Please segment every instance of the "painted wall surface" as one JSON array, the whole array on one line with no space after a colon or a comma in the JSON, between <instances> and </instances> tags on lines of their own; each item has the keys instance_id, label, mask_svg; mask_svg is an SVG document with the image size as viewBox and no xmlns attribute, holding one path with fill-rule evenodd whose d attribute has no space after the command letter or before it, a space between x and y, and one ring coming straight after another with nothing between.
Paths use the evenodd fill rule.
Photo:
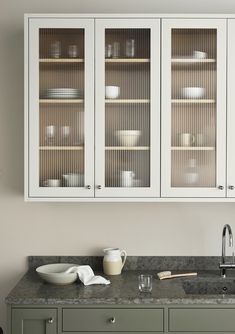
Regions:
<instances>
[{"instance_id":1,"label":"painted wall surface","mask_svg":"<svg viewBox=\"0 0 235 334\"><path fill-rule=\"evenodd\" d=\"M207 12L228 13L235 13L235 0L143 0L68 0L64 1L52 0L42 0L38 1L26 0L1 0L0 5L0 214L0 324L5 330L6 318L6 311L3 299L27 269L26 259L27 255L92 255L101 254L101 249L108 246L118 246L127 250L129 255L219 255L221 251L221 234L223 223L230 223L235 230L235 204L176 204L111 204L41 203L24 203L23 196L23 13L57 13L113 12L117 13L134 12L147 13L156 12L180 12L203 13Z\"/></svg>"}]
</instances>

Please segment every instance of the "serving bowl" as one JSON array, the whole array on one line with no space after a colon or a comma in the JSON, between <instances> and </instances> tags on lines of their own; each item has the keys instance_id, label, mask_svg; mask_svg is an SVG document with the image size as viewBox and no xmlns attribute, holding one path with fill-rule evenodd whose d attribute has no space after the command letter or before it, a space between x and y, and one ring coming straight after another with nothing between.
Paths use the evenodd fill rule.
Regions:
<instances>
[{"instance_id":1,"label":"serving bowl","mask_svg":"<svg viewBox=\"0 0 235 334\"><path fill-rule=\"evenodd\" d=\"M105 86L105 97L108 99L115 99L119 97L120 93L120 87L118 86Z\"/></svg>"},{"instance_id":2,"label":"serving bowl","mask_svg":"<svg viewBox=\"0 0 235 334\"><path fill-rule=\"evenodd\" d=\"M186 87L182 88L182 97L187 98L192 98L194 99L203 97L205 92L205 88L201 87Z\"/></svg>"},{"instance_id":3,"label":"serving bowl","mask_svg":"<svg viewBox=\"0 0 235 334\"><path fill-rule=\"evenodd\" d=\"M66 270L70 268L70 267L77 266L77 264L63 263L58 263L54 264L49 264L41 266L37 268L36 267L36 271L42 279L49 283L59 285L65 285L70 284L76 281L77 279L77 274L75 273L66 273Z\"/></svg>"},{"instance_id":4,"label":"serving bowl","mask_svg":"<svg viewBox=\"0 0 235 334\"><path fill-rule=\"evenodd\" d=\"M141 134L141 131L139 130L120 130L116 131L116 136L120 145L123 146L136 146L137 143Z\"/></svg>"}]
</instances>

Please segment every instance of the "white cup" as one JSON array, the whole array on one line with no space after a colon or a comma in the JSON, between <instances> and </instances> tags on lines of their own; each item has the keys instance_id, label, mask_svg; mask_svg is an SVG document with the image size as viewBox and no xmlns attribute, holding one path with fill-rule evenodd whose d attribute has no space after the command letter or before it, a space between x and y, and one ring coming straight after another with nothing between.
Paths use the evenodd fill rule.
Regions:
<instances>
[{"instance_id":1,"label":"white cup","mask_svg":"<svg viewBox=\"0 0 235 334\"><path fill-rule=\"evenodd\" d=\"M121 171L120 174L120 181L121 187L131 187L133 186L134 176L135 178L135 173L132 171Z\"/></svg>"},{"instance_id":2,"label":"white cup","mask_svg":"<svg viewBox=\"0 0 235 334\"><path fill-rule=\"evenodd\" d=\"M48 179L44 181L43 184L45 187L60 187L60 181L61 183L60 179Z\"/></svg>"},{"instance_id":3,"label":"white cup","mask_svg":"<svg viewBox=\"0 0 235 334\"><path fill-rule=\"evenodd\" d=\"M179 145L182 146L191 146L193 145L195 141L195 136L190 133L182 133L180 134L179 135Z\"/></svg>"}]
</instances>

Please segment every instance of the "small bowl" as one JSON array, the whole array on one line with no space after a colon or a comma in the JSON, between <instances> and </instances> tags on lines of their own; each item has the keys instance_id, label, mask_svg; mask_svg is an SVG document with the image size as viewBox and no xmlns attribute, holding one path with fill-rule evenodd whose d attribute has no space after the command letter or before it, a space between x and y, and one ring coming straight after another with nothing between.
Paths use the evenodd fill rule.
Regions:
<instances>
[{"instance_id":1,"label":"small bowl","mask_svg":"<svg viewBox=\"0 0 235 334\"><path fill-rule=\"evenodd\" d=\"M115 132L119 143L122 146L128 146L128 147L132 146L136 146L137 143L141 134L141 131L139 130L119 130Z\"/></svg>"},{"instance_id":2,"label":"small bowl","mask_svg":"<svg viewBox=\"0 0 235 334\"><path fill-rule=\"evenodd\" d=\"M77 280L77 274L75 273L65 273L66 270L71 267L76 266L77 266L77 264L63 263L58 263L56 264L50 264L41 266L37 268L36 267L36 271L42 279L49 283L59 285L66 285L71 284Z\"/></svg>"},{"instance_id":3,"label":"small bowl","mask_svg":"<svg viewBox=\"0 0 235 334\"><path fill-rule=\"evenodd\" d=\"M105 97L108 99L115 99L119 97L120 93L120 87L118 86L105 86Z\"/></svg>"},{"instance_id":4,"label":"small bowl","mask_svg":"<svg viewBox=\"0 0 235 334\"><path fill-rule=\"evenodd\" d=\"M206 59L207 57L207 53L202 51L198 51L196 50L194 51L193 52L193 57L196 59Z\"/></svg>"},{"instance_id":5,"label":"small bowl","mask_svg":"<svg viewBox=\"0 0 235 334\"><path fill-rule=\"evenodd\" d=\"M182 88L182 96L185 98L194 98L194 99L203 97L205 93L205 88L201 87L186 87Z\"/></svg>"}]
</instances>

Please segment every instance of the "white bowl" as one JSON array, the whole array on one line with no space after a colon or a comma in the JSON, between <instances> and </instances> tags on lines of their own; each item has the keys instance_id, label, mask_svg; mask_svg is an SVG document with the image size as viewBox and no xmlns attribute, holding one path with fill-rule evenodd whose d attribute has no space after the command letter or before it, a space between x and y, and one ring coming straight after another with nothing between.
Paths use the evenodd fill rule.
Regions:
<instances>
[{"instance_id":1,"label":"white bowl","mask_svg":"<svg viewBox=\"0 0 235 334\"><path fill-rule=\"evenodd\" d=\"M193 57L196 59L206 59L207 57L207 53L202 51L198 51L196 50L194 51L193 52Z\"/></svg>"},{"instance_id":2,"label":"white bowl","mask_svg":"<svg viewBox=\"0 0 235 334\"><path fill-rule=\"evenodd\" d=\"M186 87L182 88L182 97L187 98L192 98L194 99L203 97L205 93L205 88L201 87Z\"/></svg>"},{"instance_id":3,"label":"white bowl","mask_svg":"<svg viewBox=\"0 0 235 334\"><path fill-rule=\"evenodd\" d=\"M120 87L118 86L105 86L105 97L108 99L115 99L119 97L120 93Z\"/></svg>"},{"instance_id":4,"label":"white bowl","mask_svg":"<svg viewBox=\"0 0 235 334\"><path fill-rule=\"evenodd\" d=\"M75 273L65 273L66 270L71 267L76 266L77 266L77 264L63 263L59 263L55 264L50 264L41 266L37 268L36 267L36 271L42 279L49 283L59 285L65 285L70 284L76 281L77 279L77 274Z\"/></svg>"},{"instance_id":5,"label":"white bowl","mask_svg":"<svg viewBox=\"0 0 235 334\"><path fill-rule=\"evenodd\" d=\"M115 132L119 143L122 146L136 146L137 143L141 134L141 131L139 130L119 130Z\"/></svg>"},{"instance_id":6,"label":"white bowl","mask_svg":"<svg viewBox=\"0 0 235 334\"><path fill-rule=\"evenodd\" d=\"M65 174L62 176L64 181L65 186L70 187L82 187L84 183L84 174L78 173L68 173L70 174Z\"/></svg>"}]
</instances>

